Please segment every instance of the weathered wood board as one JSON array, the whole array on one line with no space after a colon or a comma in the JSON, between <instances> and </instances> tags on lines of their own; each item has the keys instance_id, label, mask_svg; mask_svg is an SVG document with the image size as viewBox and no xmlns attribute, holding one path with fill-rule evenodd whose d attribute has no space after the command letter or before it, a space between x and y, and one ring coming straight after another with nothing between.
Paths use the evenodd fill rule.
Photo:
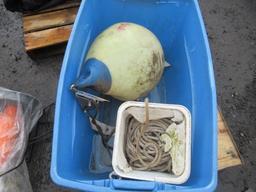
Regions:
<instances>
[{"instance_id":1,"label":"weathered wood board","mask_svg":"<svg viewBox=\"0 0 256 192\"><path fill-rule=\"evenodd\" d=\"M236 146L229 129L227 124L224 119L221 113L219 111L218 116L218 166L219 170L230 167L242 164L242 162L238 151Z\"/></svg>"}]
</instances>

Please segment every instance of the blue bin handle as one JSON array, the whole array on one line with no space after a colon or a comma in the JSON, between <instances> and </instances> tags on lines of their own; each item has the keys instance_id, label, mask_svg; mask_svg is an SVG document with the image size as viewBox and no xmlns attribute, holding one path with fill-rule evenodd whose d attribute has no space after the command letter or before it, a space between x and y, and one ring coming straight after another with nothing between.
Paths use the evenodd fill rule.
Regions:
<instances>
[{"instance_id":1,"label":"blue bin handle","mask_svg":"<svg viewBox=\"0 0 256 192\"><path fill-rule=\"evenodd\" d=\"M157 187L158 183L154 182L140 181L136 181L128 180L130 181L125 180L121 180L116 179L112 180L112 187L119 190L128 190L145 191L152 191L156 189L157 189Z\"/></svg>"}]
</instances>

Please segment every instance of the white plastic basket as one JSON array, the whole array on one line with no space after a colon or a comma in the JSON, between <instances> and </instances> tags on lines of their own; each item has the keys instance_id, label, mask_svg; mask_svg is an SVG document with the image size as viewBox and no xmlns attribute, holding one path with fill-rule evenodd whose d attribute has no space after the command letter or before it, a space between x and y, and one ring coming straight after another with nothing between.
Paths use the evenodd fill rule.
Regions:
<instances>
[{"instance_id":1,"label":"white plastic basket","mask_svg":"<svg viewBox=\"0 0 256 192\"><path fill-rule=\"evenodd\" d=\"M188 179L190 175L191 167L191 116L189 111L186 107L179 105L167 104L149 103L149 108L165 109L178 110L184 115L185 119L185 168L183 173L179 176L173 175L175 174L166 173L151 171L138 171L130 168L126 159L124 150L125 146L125 136L126 128L125 124L127 116L130 114L125 111L130 107L145 107L145 103L141 102L129 101L122 104L118 110L116 128L114 143L114 148L113 152L112 165L115 173L121 177L134 179L160 182L174 184L180 184L185 183Z\"/></svg>"}]
</instances>

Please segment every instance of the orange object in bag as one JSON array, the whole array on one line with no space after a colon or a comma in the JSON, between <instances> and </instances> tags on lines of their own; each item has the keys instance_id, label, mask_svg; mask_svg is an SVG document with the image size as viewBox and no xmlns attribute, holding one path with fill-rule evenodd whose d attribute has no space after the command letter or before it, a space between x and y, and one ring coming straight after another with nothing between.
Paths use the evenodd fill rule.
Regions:
<instances>
[{"instance_id":1,"label":"orange object in bag","mask_svg":"<svg viewBox=\"0 0 256 192\"><path fill-rule=\"evenodd\" d=\"M18 111L18 107L16 105L12 104L7 104L0 113L0 166L3 166L9 158L15 148L16 142L17 144L17 139L19 135L20 129L20 124L21 118L19 117L20 115Z\"/></svg>"}]
</instances>

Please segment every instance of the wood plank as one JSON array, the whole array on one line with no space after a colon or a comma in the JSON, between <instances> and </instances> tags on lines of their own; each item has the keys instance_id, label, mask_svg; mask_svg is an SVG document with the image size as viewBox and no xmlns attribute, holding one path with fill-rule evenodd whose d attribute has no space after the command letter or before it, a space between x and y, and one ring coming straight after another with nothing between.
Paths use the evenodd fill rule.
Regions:
<instances>
[{"instance_id":1,"label":"wood plank","mask_svg":"<svg viewBox=\"0 0 256 192\"><path fill-rule=\"evenodd\" d=\"M227 125L221 113L219 111L218 116L218 169L221 170L230 167L243 164L242 163L241 158L231 134Z\"/></svg>"},{"instance_id":2,"label":"wood plank","mask_svg":"<svg viewBox=\"0 0 256 192\"><path fill-rule=\"evenodd\" d=\"M24 34L24 38L26 51L30 51L41 48L67 42L69 38L72 28L73 25L66 25L68 26L64 26L35 32Z\"/></svg>"},{"instance_id":3,"label":"wood plank","mask_svg":"<svg viewBox=\"0 0 256 192\"><path fill-rule=\"evenodd\" d=\"M41 30L57 27L59 27L65 25L73 24L77 13L78 9L77 7L74 8L66 9L52 12L40 14L38 15L34 15L23 17L23 29L25 33L38 31Z\"/></svg>"},{"instance_id":4,"label":"wood plank","mask_svg":"<svg viewBox=\"0 0 256 192\"><path fill-rule=\"evenodd\" d=\"M74 7L79 7L80 3L80 1L79 0L73 1L75 0L67 0L66 2L59 5L57 5L53 7L43 10L39 11L28 12L23 14L23 16L35 15L38 14L50 12L59 10L66 9Z\"/></svg>"}]
</instances>

